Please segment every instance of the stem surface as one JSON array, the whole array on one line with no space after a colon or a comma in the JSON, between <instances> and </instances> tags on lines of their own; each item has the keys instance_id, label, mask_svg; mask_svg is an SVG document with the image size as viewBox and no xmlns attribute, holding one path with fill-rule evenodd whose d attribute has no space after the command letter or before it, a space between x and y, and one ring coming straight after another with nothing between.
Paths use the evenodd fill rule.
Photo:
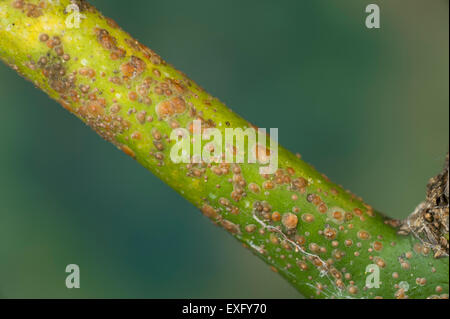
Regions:
<instances>
[{"instance_id":1,"label":"stem surface","mask_svg":"<svg viewBox=\"0 0 450 319\"><path fill-rule=\"evenodd\" d=\"M273 174L260 174L261 162L236 164L220 163L173 163L170 153L176 141L170 138L172 132L180 127L192 130L193 120L199 120L204 128L218 128L224 137L226 128L249 128L254 127L170 65L154 52L137 41L85 1L0 0L0 58L24 77L28 79L106 139L151 171L198 208L216 224L222 227L268 264L308 298L408 298L448 297L448 257L434 259L433 251L412 235L399 235L397 227L399 223L384 216L355 196L329 180L295 155L278 145L278 170ZM261 145L258 149L257 159L262 161L261 154L270 152ZM380 283L378 289L374 278L379 274Z\"/></svg>"}]
</instances>

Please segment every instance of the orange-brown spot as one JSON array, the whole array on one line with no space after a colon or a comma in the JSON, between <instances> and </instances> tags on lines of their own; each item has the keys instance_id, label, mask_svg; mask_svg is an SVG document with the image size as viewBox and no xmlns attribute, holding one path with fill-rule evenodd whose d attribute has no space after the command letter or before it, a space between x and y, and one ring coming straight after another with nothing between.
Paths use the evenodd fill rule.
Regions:
<instances>
[{"instance_id":1,"label":"orange-brown spot","mask_svg":"<svg viewBox=\"0 0 450 319\"><path fill-rule=\"evenodd\" d=\"M78 73L83 76L87 76L87 77L91 78L95 77L96 73L95 70L94 70L90 68L81 68Z\"/></svg>"},{"instance_id":2,"label":"orange-brown spot","mask_svg":"<svg viewBox=\"0 0 450 319\"><path fill-rule=\"evenodd\" d=\"M363 213L361 209L357 208L356 207L353 211L355 215L360 216L362 216Z\"/></svg>"},{"instance_id":3,"label":"orange-brown spot","mask_svg":"<svg viewBox=\"0 0 450 319\"><path fill-rule=\"evenodd\" d=\"M326 238L330 240L335 239L337 234L337 231L333 228L326 228L323 233Z\"/></svg>"},{"instance_id":4,"label":"orange-brown spot","mask_svg":"<svg viewBox=\"0 0 450 319\"><path fill-rule=\"evenodd\" d=\"M135 158L135 154L134 152L131 148L126 145L122 145L121 148L123 152L131 157Z\"/></svg>"},{"instance_id":5,"label":"orange-brown spot","mask_svg":"<svg viewBox=\"0 0 450 319\"><path fill-rule=\"evenodd\" d=\"M327 211L327 207L326 205L322 203L322 204L319 205L318 210L320 213L326 213Z\"/></svg>"},{"instance_id":6,"label":"orange-brown spot","mask_svg":"<svg viewBox=\"0 0 450 319\"><path fill-rule=\"evenodd\" d=\"M306 179L302 177L301 177L294 179L292 182L293 186L294 186L298 189L302 189L306 187L308 183Z\"/></svg>"},{"instance_id":7,"label":"orange-brown spot","mask_svg":"<svg viewBox=\"0 0 450 319\"><path fill-rule=\"evenodd\" d=\"M272 215L272 220L276 222L279 221L280 221L281 217L281 214L278 212L273 212Z\"/></svg>"},{"instance_id":8,"label":"orange-brown spot","mask_svg":"<svg viewBox=\"0 0 450 319\"><path fill-rule=\"evenodd\" d=\"M216 211L212 206L205 204L204 204L201 209L202 213L206 216L210 218L217 218L218 215Z\"/></svg>"},{"instance_id":9,"label":"orange-brown spot","mask_svg":"<svg viewBox=\"0 0 450 319\"><path fill-rule=\"evenodd\" d=\"M114 28L118 28L118 24L112 19L107 17L108 18L105 18L108 25L113 28L116 29Z\"/></svg>"},{"instance_id":10,"label":"orange-brown spot","mask_svg":"<svg viewBox=\"0 0 450 319\"><path fill-rule=\"evenodd\" d=\"M263 184L263 188L267 190L269 189L273 189L274 187L274 183L270 181L265 181Z\"/></svg>"},{"instance_id":11,"label":"orange-brown spot","mask_svg":"<svg viewBox=\"0 0 450 319\"><path fill-rule=\"evenodd\" d=\"M295 238L295 242L300 245L304 245L306 243L306 239L305 237L300 235L296 235Z\"/></svg>"},{"instance_id":12,"label":"orange-brown spot","mask_svg":"<svg viewBox=\"0 0 450 319\"><path fill-rule=\"evenodd\" d=\"M250 191L252 191L254 193L258 193L260 192L260 188L257 184L253 183L250 183L248 187L249 187Z\"/></svg>"},{"instance_id":13,"label":"orange-brown spot","mask_svg":"<svg viewBox=\"0 0 450 319\"><path fill-rule=\"evenodd\" d=\"M364 230L362 230L357 233L358 238L363 239L361 240L366 240L370 238L370 234L366 231Z\"/></svg>"},{"instance_id":14,"label":"orange-brown spot","mask_svg":"<svg viewBox=\"0 0 450 319\"><path fill-rule=\"evenodd\" d=\"M141 133L137 131L138 132L133 132L131 136L132 139L139 140L142 138L142 134Z\"/></svg>"},{"instance_id":15,"label":"orange-brown spot","mask_svg":"<svg viewBox=\"0 0 450 319\"><path fill-rule=\"evenodd\" d=\"M322 201L319 195L315 195L313 199L312 198L312 203L317 206L318 205L322 203Z\"/></svg>"},{"instance_id":16,"label":"orange-brown spot","mask_svg":"<svg viewBox=\"0 0 450 319\"><path fill-rule=\"evenodd\" d=\"M377 241L373 243L373 246L374 250L379 251L381 251L383 247L383 244L381 242Z\"/></svg>"},{"instance_id":17,"label":"orange-brown spot","mask_svg":"<svg viewBox=\"0 0 450 319\"><path fill-rule=\"evenodd\" d=\"M348 289L348 292L351 294L356 294L358 293L358 289L357 287L352 285L352 287L351 285Z\"/></svg>"},{"instance_id":18,"label":"orange-brown spot","mask_svg":"<svg viewBox=\"0 0 450 319\"><path fill-rule=\"evenodd\" d=\"M297 263L301 270L304 271L308 270L308 264L307 266L306 262L302 261L298 261Z\"/></svg>"},{"instance_id":19,"label":"orange-brown spot","mask_svg":"<svg viewBox=\"0 0 450 319\"><path fill-rule=\"evenodd\" d=\"M246 225L245 228L246 232L251 233L253 233L256 229L256 225L252 224L248 224L250 225Z\"/></svg>"},{"instance_id":20,"label":"orange-brown spot","mask_svg":"<svg viewBox=\"0 0 450 319\"><path fill-rule=\"evenodd\" d=\"M382 267L380 268L384 268L386 265L385 261L380 257L377 257L375 261L377 266Z\"/></svg>"},{"instance_id":21,"label":"orange-brown spot","mask_svg":"<svg viewBox=\"0 0 450 319\"><path fill-rule=\"evenodd\" d=\"M87 106L85 111L89 114L93 116L99 116L104 114L104 109L101 104L97 101L90 101Z\"/></svg>"},{"instance_id":22,"label":"orange-brown spot","mask_svg":"<svg viewBox=\"0 0 450 319\"><path fill-rule=\"evenodd\" d=\"M136 101L138 98L138 94L136 92L132 91L130 93L129 91L128 97L130 101Z\"/></svg>"},{"instance_id":23,"label":"orange-brown spot","mask_svg":"<svg viewBox=\"0 0 450 319\"><path fill-rule=\"evenodd\" d=\"M294 229L297 225L298 221L298 217L295 215L291 213L284 213L282 217L282 224L288 229Z\"/></svg>"},{"instance_id":24,"label":"orange-brown spot","mask_svg":"<svg viewBox=\"0 0 450 319\"><path fill-rule=\"evenodd\" d=\"M162 102L157 105L156 110L157 113L159 117L163 119L166 118L179 114L183 113L186 109L186 104L183 98L181 97L175 97L168 100Z\"/></svg>"},{"instance_id":25,"label":"orange-brown spot","mask_svg":"<svg viewBox=\"0 0 450 319\"><path fill-rule=\"evenodd\" d=\"M130 62L125 63L121 65L121 71L125 79L132 79L138 76L143 73L146 67L146 63L139 58L134 56L132 56Z\"/></svg>"},{"instance_id":26,"label":"orange-brown spot","mask_svg":"<svg viewBox=\"0 0 450 319\"><path fill-rule=\"evenodd\" d=\"M313 215L311 214L306 213L308 214L303 214L302 216L302 220L307 223L310 223L314 221L315 219Z\"/></svg>"},{"instance_id":27,"label":"orange-brown spot","mask_svg":"<svg viewBox=\"0 0 450 319\"><path fill-rule=\"evenodd\" d=\"M240 231L239 226L233 223L232 222L225 219L224 218L221 222L221 225L228 231L234 234L240 233Z\"/></svg>"}]
</instances>

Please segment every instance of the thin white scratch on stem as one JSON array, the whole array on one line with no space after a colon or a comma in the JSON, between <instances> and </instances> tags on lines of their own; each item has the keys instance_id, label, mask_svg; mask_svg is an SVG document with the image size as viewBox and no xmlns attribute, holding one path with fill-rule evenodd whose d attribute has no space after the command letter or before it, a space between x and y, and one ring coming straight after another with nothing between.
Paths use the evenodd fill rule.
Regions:
<instances>
[{"instance_id":1,"label":"thin white scratch on stem","mask_svg":"<svg viewBox=\"0 0 450 319\"><path fill-rule=\"evenodd\" d=\"M320 277L326 277L331 282L333 286L336 290L335 294L338 296L342 296L341 288L338 287L334 281L329 275L328 266L319 256L307 252L299 245L290 239L279 229L273 226L266 224L261 220L253 213L252 216L263 228L271 230L275 232L281 236L285 240L295 247L296 252L300 252L305 255L310 257L315 258L320 261L322 265L322 269L320 271ZM313 262L310 260L312 264ZM316 287L313 288L317 289Z\"/></svg>"}]
</instances>

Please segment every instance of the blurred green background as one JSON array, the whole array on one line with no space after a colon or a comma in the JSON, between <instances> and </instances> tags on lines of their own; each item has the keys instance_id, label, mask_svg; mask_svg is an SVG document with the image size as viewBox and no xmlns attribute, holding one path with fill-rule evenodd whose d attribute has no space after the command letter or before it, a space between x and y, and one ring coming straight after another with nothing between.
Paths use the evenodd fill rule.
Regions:
<instances>
[{"instance_id":1,"label":"blurred green background","mask_svg":"<svg viewBox=\"0 0 450 319\"><path fill-rule=\"evenodd\" d=\"M153 1L96 0L91 2L126 29L244 117L261 127L278 127L281 144L294 151L338 183L358 194L379 210L398 218L406 217L424 197L426 181L440 170L448 148L449 76L448 1L360 1L277 1L269 0L247 1L175 0ZM224 231L218 229L182 198L136 163L104 141L71 115L5 66L0 64L1 101L0 138L0 297L13 298L46 297L195 298L295 298L302 297L283 280ZM381 30L369 30L364 26L366 5L374 2L381 7ZM69 290L65 288L65 266L71 262L81 266L81 289Z\"/></svg>"}]
</instances>

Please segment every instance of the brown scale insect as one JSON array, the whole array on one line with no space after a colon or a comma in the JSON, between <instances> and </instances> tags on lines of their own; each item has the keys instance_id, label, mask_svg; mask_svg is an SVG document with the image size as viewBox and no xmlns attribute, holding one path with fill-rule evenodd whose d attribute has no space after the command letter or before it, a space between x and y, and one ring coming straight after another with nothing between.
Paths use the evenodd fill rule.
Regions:
<instances>
[{"instance_id":1,"label":"brown scale insect","mask_svg":"<svg viewBox=\"0 0 450 319\"><path fill-rule=\"evenodd\" d=\"M81 68L78 72L81 76L85 76L90 78L94 78L96 74L95 70L94 70L90 68Z\"/></svg>"},{"instance_id":2,"label":"brown scale insect","mask_svg":"<svg viewBox=\"0 0 450 319\"><path fill-rule=\"evenodd\" d=\"M353 294L353 295L358 293L358 289L357 287L352 285L353 286L349 286L348 288L348 292L351 294Z\"/></svg>"},{"instance_id":3,"label":"brown scale insect","mask_svg":"<svg viewBox=\"0 0 450 319\"><path fill-rule=\"evenodd\" d=\"M361 240L366 240L370 238L370 234L366 231L364 230L360 230L357 234L358 238L363 239Z\"/></svg>"},{"instance_id":4,"label":"brown scale insect","mask_svg":"<svg viewBox=\"0 0 450 319\"><path fill-rule=\"evenodd\" d=\"M121 71L124 77L124 79L132 79L138 76L143 73L146 68L146 65L144 61L143 62L140 58L133 56L132 56L129 62L125 63L121 65Z\"/></svg>"},{"instance_id":5,"label":"brown scale insect","mask_svg":"<svg viewBox=\"0 0 450 319\"><path fill-rule=\"evenodd\" d=\"M312 223L315 219L315 217L311 214L305 213L307 214L303 214L302 217L301 217L304 222L308 223Z\"/></svg>"},{"instance_id":6,"label":"brown scale insect","mask_svg":"<svg viewBox=\"0 0 450 319\"><path fill-rule=\"evenodd\" d=\"M240 232L239 225L237 225L228 220L224 219L219 223L223 226L224 230L225 229L231 233L235 234L239 234Z\"/></svg>"},{"instance_id":7,"label":"brown scale insect","mask_svg":"<svg viewBox=\"0 0 450 319\"><path fill-rule=\"evenodd\" d=\"M206 216L210 218L217 218L218 216L218 215L215 209L211 206L207 204L204 204L201 209L202 213Z\"/></svg>"},{"instance_id":8,"label":"brown scale insect","mask_svg":"<svg viewBox=\"0 0 450 319\"><path fill-rule=\"evenodd\" d=\"M323 214L327 212L328 209L327 206L323 203L318 206L318 211Z\"/></svg>"},{"instance_id":9,"label":"brown scale insect","mask_svg":"<svg viewBox=\"0 0 450 319\"><path fill-rule=\"evenodd\" d=\"M39 37L39 40L42 42L47 42L49 40L49 36L48 35L44 33L45 34L41 34Z\"/></svg>"},{"instance_id":10,"label":"brown scale insect","mask_svg":"<svg viewBox=\"0 0 450 319\"><path fill-rule=\"evenodd\" d=\"M284 213L282 217L282 223L287 230L295 229L297 225L298 221L298 217L295 215L291 213Z\"/></svg>"},{"instance_id":11,"label":"brown scale insect","mask_svg":"<svg viewBox=\"0 0 450 319\"><path fill-rule=\"evenodd\" d=\"M163 143L162 143L159 141L153 141L153 143L157 150L162 151L164 150L164 146Z\"/></svg>"},{"instance_id":12,"label":"brown scale insect","mask_svg":"<svg viewBox=\"0 0 450 319\"><path fill-rule=\"evenodd\" d=\"M323 233L324 237L329 240L331 240L335 239L337 235L337 231L333 228L325 228L324 232Z\"/></svg>"},{"instance_id":13,"label":"brown scale insect","mask_svg":"<svg viewBox=\"0 0 450 319\"><path fill-rule=\"evenodd\" d=\"M131 138L135 140L140 140L142 138L142 134L140 132L136 131L135 133L134 131L131 135Z\"/></svg>"},{"instance_id":14,"label":"brown scale insect","mask_svg":"<svg viewBox=\"0 0 450 319\"><path fill-rule=\"evenodd\" d=\"M256 229L257 228L256 225L252 224L245 226L245 228L246 232L251 233L253 233Z\"/></svg>"},{"instance_id":15,"label":"brown scale insect","mask_svg":"<svg viewBox=\"0 0 450 319\"><path fill-rule=\"evenodd\" d=\"M373 246L374 250L379 251L381 251L383 247L383 244L381 242L377 241L376 240L373 244Z\"/></svg>"},{"instance_id":16,"label":"brown scale insect","mask_svg":"<svg viewBox=\"0 0 450 319\"><path fill-rule=\"evenodd\" d=\"M162 102L157 105L156 109L157 115L158 113L159 118L163 119L176 115L184 113L186 109L186 104L183 98L181 97L175 97L168 100Z\"/></svg>"},{"instance_id":17,"label":"brown scale insect","mask_svg":"<svg viewBox=\"0 0 450 319\"><path fill-rule=\"evenodd\" d=\"M157 129L153 129L152 131L152 135L155 140L161 140L162 136L160 132Z\"/></svg>"},{"instance_id":18,"label":"brown scale insect","mask_svg":"<svg viewBox=\"0 0 450 319\"><path fill-rule=\"evenodd\" d=\"M116 60L125 57L126 53L127 52L123 49L116 46L117 41L114 37L110 35L108 31L104 29L95 28L94 31L97 36L97 40L103 48L111 52L109 57L113 60Z\"/></svg>"},{"instance_id":19,"label":"brown scale insect","mask_svg":"<svg viewBox=\"0 0 450 319\"><path fill-rule=\"evenodd\" d=\"M281 214L278 212L273 212L271 217L272 221L277 222L281 220Z\"/></svg>"},{"instance_id":20,"label":"brown scale insect","mask_svg":"<svg viewBox=\"0 0 450 319\"><path fill-rule=\"evenodd\" d=\"M48 58L43 56L44 57L40 57L38 60L38 66L42 68L43 67L48 63Z\"/></svg>"},{"instance_id":21,"label":"brown scale insect","mask_svg":"<svg viewBox=\"0 0 450 319\"><path fill-rule=\"evenodd\" d=\"M110 107L110 112L113 113L118 113L120 111L121 107L119 104L116 103L114 104Z\"/></svg>"},{"instance_id":22,"label":"brown scale insect","mask_svg":"<svg viewBox=\"0 0 450 319\"><path fill-rule=\"evenodd\" d=\"M267 190L273 189L274 187L274 183L270 181L265 181L263 184L263 188Z\"/></svg>"},{"instance_id":23,"label":"brown scale insect","mask_svg":"<svg viewBox=\"0 0 450 319\"><path fill-rule=\"evenodd\" d=\"M144 124L146 120L146 111L141 111L136 114L136 118L137 120L140 124Z\"/></svg>"},{"instance_id":24,"label":"brown scale insect","mask_svg":"<svg viewBox=\"0 0 450 319\"><path fill-rule=\"evenodd\" d=\"M130 101L136 101L138 98L138 94L136 92L132 91L130 93L129 91L128 97Z\"/></svg>"},{"instance_id":25,"label":"brown scale insect","mask_svg":"<svg viewBox=\"0 0 450 319\"><path fill-rule=\"evenodd\" d=\"M133 150L126 145L122 145L121 149L122 149L123 152L131 157L135 158L134 157L136 156Z\"/></svg>"},{"instance_id":26,"label":"brown scale insect","mask_svg":"<svg viewBox=\"0 0 450 319\"><path fill-rule=\"evenodd\" d=\"M54 48L55 53L59 56L62 56L64 54L64 50L63 50L62 46L58 46Z\"/></svg>"}]
</instances>

